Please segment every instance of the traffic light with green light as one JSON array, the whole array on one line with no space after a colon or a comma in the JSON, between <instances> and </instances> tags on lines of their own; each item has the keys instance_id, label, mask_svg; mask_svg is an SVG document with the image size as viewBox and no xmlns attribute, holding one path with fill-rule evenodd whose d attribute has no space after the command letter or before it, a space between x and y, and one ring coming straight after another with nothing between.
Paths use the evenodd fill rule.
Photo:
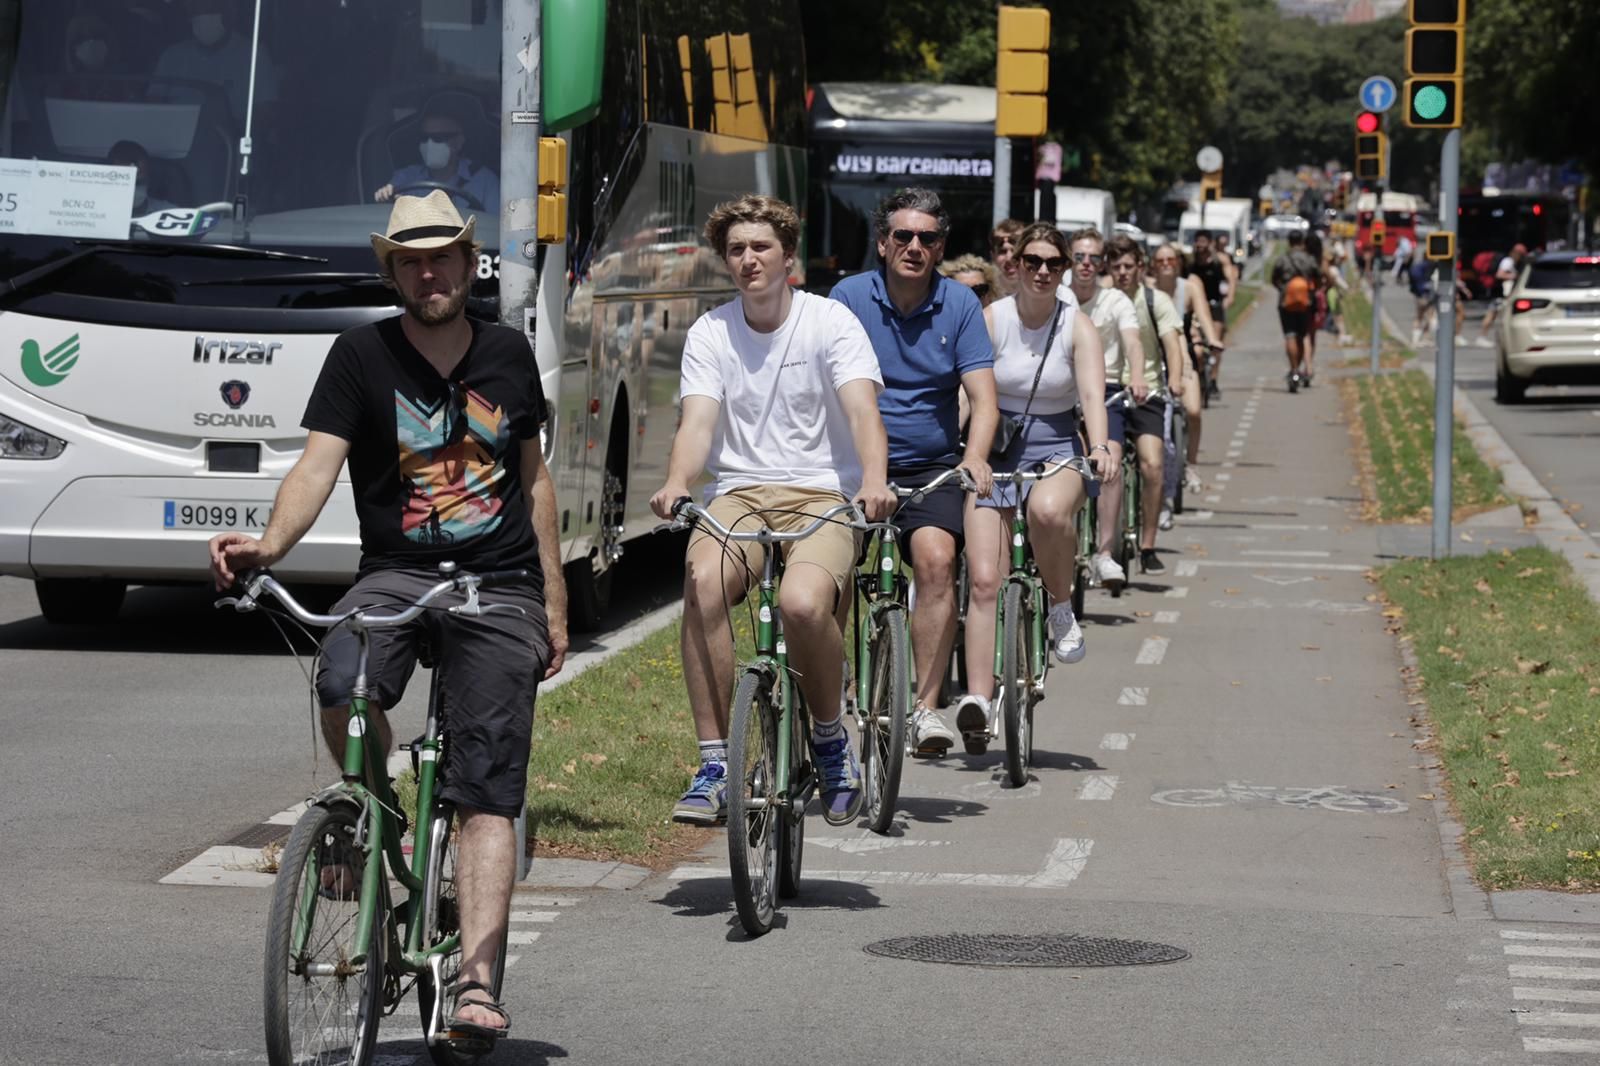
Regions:
<instances>
[{"instance_id":1,"label":"traffic light with green light","mask_svg":"<svg viewBox=\"0 0 1600 1066\"><path fill-rule=\"evenodd\" d=\"M1410 0L1406 41L1407 77L1403 95L1406 126L1418 128L1454 129L1462 126L1462 89L1465 53L1465 0Z\"/></svg>"}]
</instances>

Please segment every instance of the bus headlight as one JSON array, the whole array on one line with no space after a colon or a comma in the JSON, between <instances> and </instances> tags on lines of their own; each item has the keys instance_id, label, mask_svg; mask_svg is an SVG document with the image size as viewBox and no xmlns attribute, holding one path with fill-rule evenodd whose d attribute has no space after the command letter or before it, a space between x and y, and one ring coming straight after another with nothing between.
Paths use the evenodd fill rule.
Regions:
<instances>
[{"instance_id":1,"label":"bus headlight","mask_svg":"<svg viewBox=\"0 0 1600 1066\"><path fill-rule=\"evenodd\" d=\"M52 459L62 454L67 442L0 414L0 459Z\"/></svg>"}]
</instances>

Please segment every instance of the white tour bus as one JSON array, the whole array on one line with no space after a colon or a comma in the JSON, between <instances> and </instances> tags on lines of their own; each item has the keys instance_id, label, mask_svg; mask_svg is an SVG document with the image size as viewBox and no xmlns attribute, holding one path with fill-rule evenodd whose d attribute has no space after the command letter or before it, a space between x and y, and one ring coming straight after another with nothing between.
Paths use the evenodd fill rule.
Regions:
<instances>
[{"instance_id":1,"label":"white tour bus","mask_svg":"<svg viewBox=\"0 0 1600 1066\"><path fill-rule=\"evenodd\" d=\"M714 203L752 190L804 202L804 58L793 1L543 0L543 48L526 50L501 19L533 18L492 0L235 0L219 21L176 4L63 4L40 0L0 0L0 539L0 573L33 579L45 618L62 623L113 617L128 584L204 581L207 539L218 529L262 529L279 480L301 453L305 401L333 338L344 329L397 313L397 299L376 274L368 236L385 228L390 205L373 199L382 185L421 195L433 187L421 166L423 115L447 115L460 129L457 200L484 246L468 312L528 331L549 403L545 446L556 480L575 625L593 625L603 612L621 545L654 525L645 502L661 480L674 427L680 347L689 324L733 292L724 268L698 232ZM349 488L340 487L312 531L277 569L288 580L347 582L359 555ZM567 139L571 169L564 243L536 245L533 164L542 127Z\"/></svg>"}]
</instances>

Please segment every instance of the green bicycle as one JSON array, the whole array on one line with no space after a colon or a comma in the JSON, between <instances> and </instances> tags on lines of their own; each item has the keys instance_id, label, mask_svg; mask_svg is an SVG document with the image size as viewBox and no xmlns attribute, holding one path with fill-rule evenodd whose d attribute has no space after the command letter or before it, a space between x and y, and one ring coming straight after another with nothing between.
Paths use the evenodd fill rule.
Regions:
<instances>
[{"instance_id":1,"label":"green bicycle","mask_svg":"<svg viewBox=\"0 0 1600 1066\"><path fill-rule=\"evenodd\" d=\"M900 565L899 531L892 521L864 524L860 528L877 534L867 551L868 569L856 573L858 595L852 609L857 664L856 683L847 701L847 712L855 713L861 738L861 763L865 793L864 814L871 831L886 834L892 826L907 746L906 727L914 708L915 678L911 661L909 635L910 589ZM957 466L915 489L889 486L904 503L919 500L955 477L966 492L977 489L966 469ZM964 614L966 588L957 586L958 611ZM955 655L960 656L962 644L959 617ZM864 625L861 608L863 601L868 606Z\"/></svg>"},{"instance_id":2,"label":"green bicycle","mask_svg":"<svg viewBox=\"0 0 1600 1066\"><path fill-rule=\"evenodd\" d=\"M1047 596L1028 538L1026 505L1013 508L1010 549L1011 564L997 604L995 664L996 698L1004 731L1006 748L1005 761L1008 778L1014 788L1026 784L1032 755L1034 706L1042 696L1051 661L1046 630ZM993 474L996 484L1011 483L1020 503L1022 486L1070 469L1092 484L1098 478L1086 459L1078 457L1048 465L1036 464L1032 470ZM991 715L990 738L997 736L997 723Z\"/></svg>"},{"instance_id":3,"label":"green bicycle","mask_svg":"<svg viewBox=\"0 0 1600 1066\"><path fill-rule=\"evenodd\" d=\"M1139 544L1144 515L1143 486L1134 434L1130 431L1124 443L1122 462L1123 496L1119 525L1120 529L1112 551L1113 558L1126 574L1131 577L1133 562L1139 558ZM1125 387L1107 398L1107 407L1119 405L1130 409L1136 406L1131 389ZM1150 390L1147 399L1168 400L1169 395L1164 386ZM1113 597L1120 597L1125 587L1124 583L1112 590Z\"/></svg>"},{"instance_id":4,"label":"green bicycle","mask_svg":"<svg viewBox=\"0 0 1600 1066\"><path fill-rule=\"evenodd\" d=\"M414 981L429 1055L440 1066L475 1064L493 1045L470 1034L453 1035L446 1022L448 992L459 976L461 957L454 808L441 799L441 756L448 745L439 671L434 672L424 733L411 747L417 772L417 822L410 862L402 850L406 822L385 771L385 758L369 716L368 659L370 629L409 623L446 593L461 593L465 601L443 609L463 617L522 610L512 605L480 603L479 589L528 581L526 569L471 575L441 562L440 582L395 613L315 614L305 609L265 570L245 575L242 594L217 601L241 612L264 610L260 597L268 593L305 626L347 626L360 641L357 676L351 699L347 738L341 781L317 794L296 823L281 855L269 912L264 974L264 1007L268 1059L272 1066L296 1066L305 1062L366 1065L374 1054L380 1018L396 1009ZM507 942L502 934L488 992L499 1001ZM391 899L391 878L407 892L398 905Z\"/></svg>"},{"instance_id":5,"label":"green bicycle","mask_svg":"<svg viewBox=\"0 0 1600 1066\"><path fill-rule=\"evenodd\" d=\"M737 914L748 935L761 936L771 929L779 897L792 898L798 893L803 860L805 808L821 783L810 757L811 718L803 695L792 677L778 604L779 544L801 541L848 512L852 528L864 528L854 503L843 503L819 515L804 529L779 533L765 527L743 532L731 531L687 496L675 501L672 512L677 528L700 523L722 540L759 542L765 555L758 589L755 655L738 670L729 722L727 816L730 871Z\"/></svg>"}]
</instances>

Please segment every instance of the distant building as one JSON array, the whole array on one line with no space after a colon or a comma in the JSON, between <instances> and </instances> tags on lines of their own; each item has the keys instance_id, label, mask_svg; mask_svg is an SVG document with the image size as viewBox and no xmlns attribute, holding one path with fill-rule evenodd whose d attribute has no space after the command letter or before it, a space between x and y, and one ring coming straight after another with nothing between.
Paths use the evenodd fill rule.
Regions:
<instances>
[{"instance_id":1,"label":"distant building","mask_svg":"<svg viewBox=\"0 0 1600 1066\"><path fill-rule=\"evenodd\" d=\"M1286 17L1308 17L1323 25L1336 23L1353 24L1364 23L1402 13L1405 7L1405 0L1278 0L1279 12Z\"/></svg>"}]
</instances>

